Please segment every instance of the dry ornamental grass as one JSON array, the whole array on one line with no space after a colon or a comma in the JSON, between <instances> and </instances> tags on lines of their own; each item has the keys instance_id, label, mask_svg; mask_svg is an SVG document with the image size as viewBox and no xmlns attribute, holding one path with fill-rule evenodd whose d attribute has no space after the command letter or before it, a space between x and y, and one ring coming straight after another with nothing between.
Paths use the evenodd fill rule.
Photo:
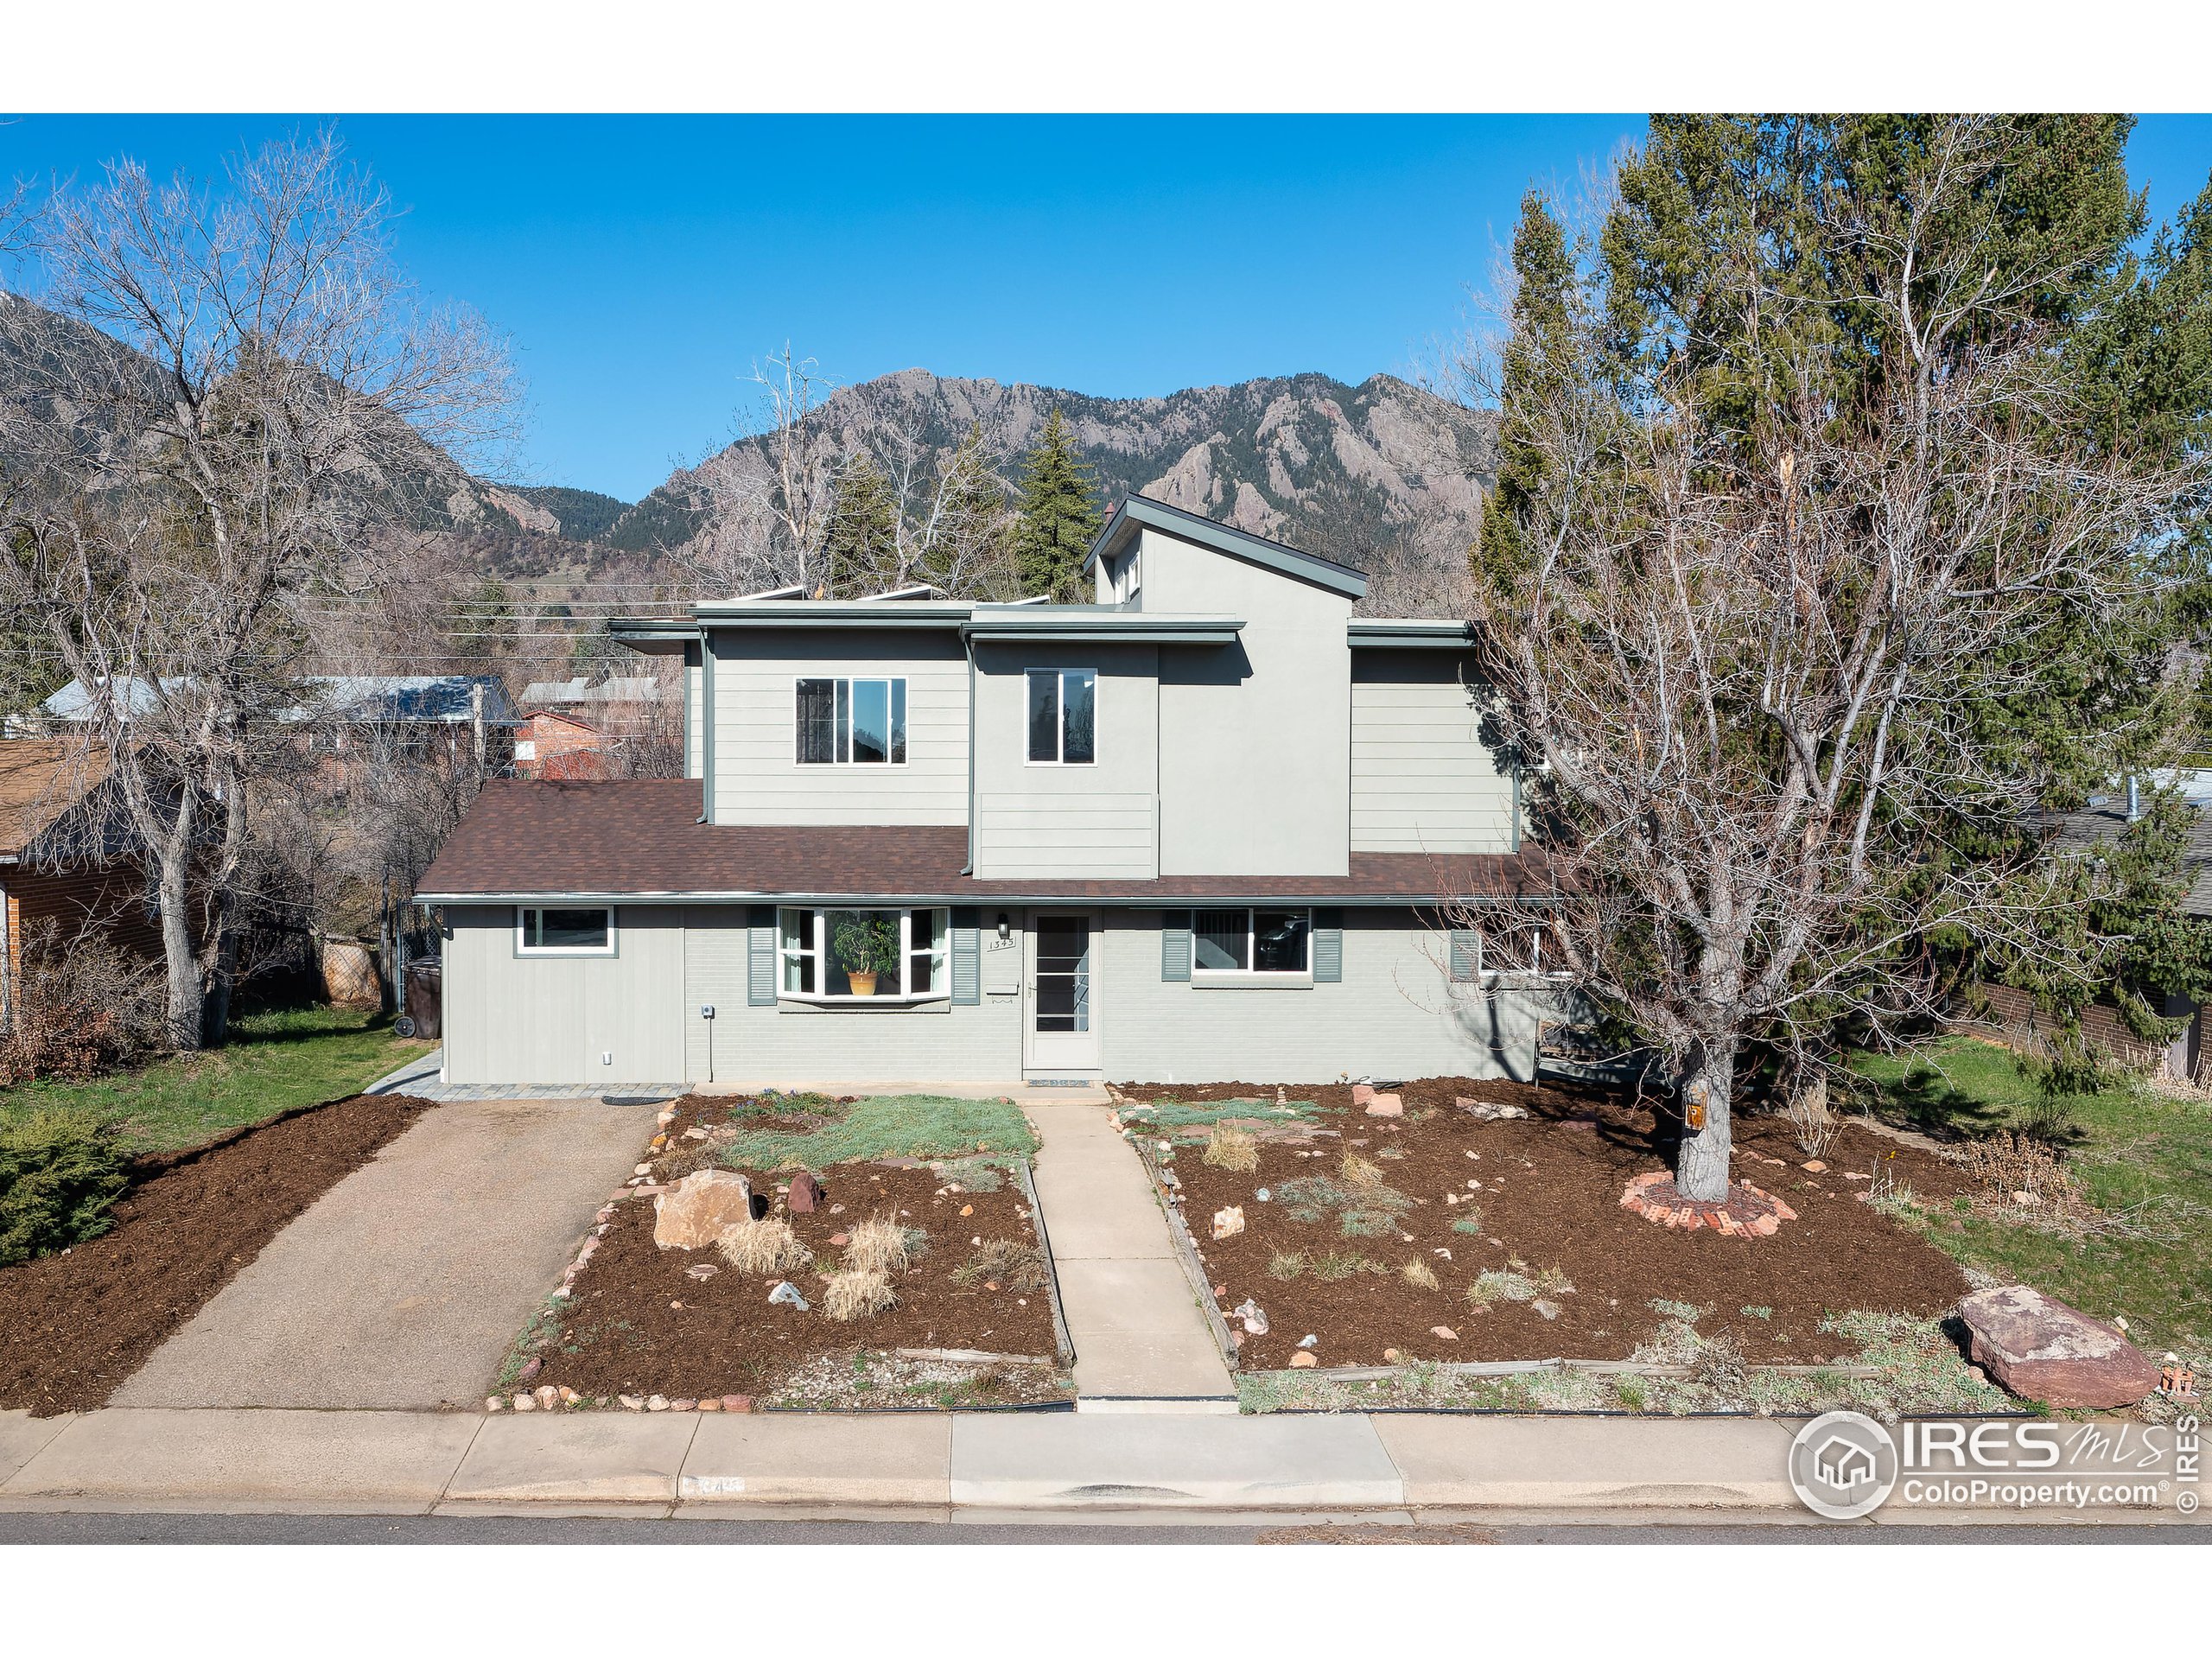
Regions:
<instances>
[{"instance_id":1,"label":"dry ornamental grass","mask_svg":"<svg viewBox=\"0 0 2212 1659\"><path fill-rule=\"evenodd\" d=\"M786 1222L775 1219L759 1219L734 1224L722 1231L716 1239L717 1249L729 1264L741 1273L765 1275L796 1271L810 1266L813 1255Z\"/></svg>"},{"instance_id":2,"label":"dry ornamental grass","mask_svg":"<svg viewBox=\"0 0 2212 1659\"><path fill-rule=\"evenodd\" d=\"M907 1271L914 1251L907 1231L893 1215L877 1214L854 1226L843 1253L849 1269L883 1275Z\"/></svg>"},{"instance_id":3,"label":"dry ornamental grass","mask_svg":"<svg viewBox=\"0 0 2212 1659\"><path fill-rule=\"evenodd\" d=\"M853 1269L828 1277L823 1304L824 1314L834 1322L850 1322L886 1311L896 1305L897 1298L887 1273L873 1269Z\"/></svg>"},{"instance_id":4,"label":"dry ornamental grass","mask_svg":"<svg viewBox=\"0 0 2212 1659\"><path fill-rule=\"evenodd\" d=\"M1229 1124L1217 1124L1211 1129L1202 1160L1207 1165L1234 1172L1251 1172L1258 1167L1258 1142L1250 1132Z\"/></svg>"}]
</instances>

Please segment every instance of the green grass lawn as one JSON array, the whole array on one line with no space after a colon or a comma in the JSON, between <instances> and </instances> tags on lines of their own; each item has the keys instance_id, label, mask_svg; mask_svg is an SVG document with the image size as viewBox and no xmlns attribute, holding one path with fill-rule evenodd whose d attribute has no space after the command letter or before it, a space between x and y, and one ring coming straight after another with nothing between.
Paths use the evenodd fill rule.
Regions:
<instances>
[{"instance_id":1,"label":"green grass lawn","mask_svg":"<svg viewBox=\"0 0 2212 1659\"><path fill-rule=\"evenodd\" d=\"M2100 1319L2124 1315L2138 1344L2154 1354L2170 1347L2199 1357L2212 1354L2212 1103L2165 1096L2139 1086L2124 1085L2065 1101L2061 1122L2044 1127L2063 1146L2096 1206L2120 1221L2112 1230L2078 1239L1956 1210L1926 1229L1931 1241L1964 1263L2032 1284ZM1936 1133L1983 1134L2028 1125L2037 1118L2038 1096L2007 1049L1955 1036L1912 1058L1860 1055L1853 1068L1870 1084L1882 1115Z\"/></svg>"},{"instance_id":2,"label":"green grass lawn","mask_svg":"<svg viewBox=\"0 0 2212 1659\"><path fill-rule=\"evenodd\" d=\"M0 1093L0 1111L81 1105L122 1121L127 1142L137 1151L163 1151L193 1147L229 1128L257 1122L283 1111L352 1094L434 1045L395 1038L386 1018L358 1011L315 1008L245 1015L233 1024L231 1043L219 1051L164 1059L135 1071L80 1084L35 1083Z\"/></svg>"}]
</instances>

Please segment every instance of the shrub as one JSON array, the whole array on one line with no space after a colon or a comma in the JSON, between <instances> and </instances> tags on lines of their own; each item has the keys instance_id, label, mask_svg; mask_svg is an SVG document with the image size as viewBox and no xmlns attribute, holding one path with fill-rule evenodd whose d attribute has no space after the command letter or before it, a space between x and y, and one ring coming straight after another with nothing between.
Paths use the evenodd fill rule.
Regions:
<instances>
[{"instance_id":1,"label":"shrub","mask_svg":"<svg viewBox=\"0 0 2212 1659\"><path fill-rule=\"evenodd\" d=\"M1258 1142L1250 1132L1230 1124L1217 1124L1210 1131L1202 1160L1208 1165L1233 1172L1255 1171L1258 1164Z\"/></svg>"},{"instance_id":2,"label":"shrub","mask_svg":"<svg viewBox=\"0 0 2212 1659\"><path fill-rule=\"evenodd\" d=\"M840 1322L849 1322L885 1311L896 1305L896 1296L887 1274L880 1270L854 1269L829 1277L823 1298L823 1312L829 1319Z\"/></svg>"},{"instance_id":3,"label":"shrub","mask_svg":"<svg viewBox=\"0 0 2212 1659\"><path fill-rule=\"evenodd\" d=\"M1040 1248L1018 1240L988 1239L961 1268L955 1269L951 1276L957 1284L995 1283L1016 1291L1041 1292L1049 1286L1049 1269Z\"/></svg>"},{"instance_id":4,"label":"shrub","mask_svg":"<svg viewBox=\"0 0 2212 1659\"><path fill-rule=\"evenodd\" d=\"M129 1185L129 1156L121 1144L117 1126L86 1110L41 1109L17 1116L0 1116L0 1266L10 1265L97 1237L111 1225L111 1208Z\"/></svg>"},{"instance_id":5,"label":"shrub","mask_svg":"<svg viewBox=\"0 0 2212 1659\"><path fill-rule=\"evenodd\" d=\"M5 1033L0 1033L0 1088L41 1079L80 1081L137 1064L165 1046L163 985L157 965L121 950L97 931L65 938L51 919L25 938L15 1005Z\"/></svg>"},{"instance_id":6,"label":"shrub","mask_svg":"<svg viewBox=\"0 0 2212 1659\"><path fill-rule=\"evenodd\" d=\"M1451 1223L1451 1230L1459 1233L1478 1236L1483 1232L1482 1218L1478 1210L1463 1210L1459 1217Z\"/></svg>"},{"instance_id":7,"label":"shrub","mask_svg":"<svg viewBox=\"0 0 2212 1659\"><path fill-rule=\"evenodd\" d=\"M812 1255L785 1221L765 1218L736 1223L721 1232L715 1242L721 1255L736 1270L751 1274L780 1274L805 1268L811 1264Z\"/></svg>"},{"instance_id":8,"label":"shrub","mask_svg":"<svg viewBox=\"0 0 2212 1659\"><path fill-rule=\"evenodd\" d=\"M849 1243L843 1248L848 1268L857 1272L886 1274L907 1271L914 1254L908 1230L893 1215L879 1214L862 1221L851 1230Z\"/></svg>"},{"instance_id":9,"label":"shrub","mask_svg":"<svg viewBox=\"0 0 2212 1659\"><path fill-rule=\"evenodd\" d=\"M1808 1159L1822 1159L1841 1128L1830 1107L1828 1088L1825 1077L1816 1076L1790 1094L1783 1112L1797 1143Z\"/></svg>"}]
</instances>

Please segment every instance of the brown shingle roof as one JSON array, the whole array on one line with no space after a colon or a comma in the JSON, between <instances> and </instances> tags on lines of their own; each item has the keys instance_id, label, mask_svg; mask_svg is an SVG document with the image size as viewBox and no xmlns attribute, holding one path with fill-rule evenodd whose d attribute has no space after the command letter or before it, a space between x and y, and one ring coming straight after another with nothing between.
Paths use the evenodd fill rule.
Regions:
<instances>
[{"instance_id":1,"label":"brown shingle roof","mask_svg":"<svg viewBox=\"0 0 2212 1659\"><path fill-rule=\"evenodd\" d=\"M1217 899L1294 899L1425 903L1476 890L1542 893L1542 862L1531 855L1352 854L1349 876L1181 876L1145 880L981 880L959 874L969 852L965 828L871 826L742 827L700 825L702 788L696 780L625 780L607 782L496 782L487 785L423 880L420 894L437 900L569 894L596 896L705 894L969 900L1081 899L1144 905Z\"/></svg>"},{"instance_id":2,"label":"brown shingle roof","mask_svg":"<svg viewBox=\"0 0 2212 1659\"><path fill-rule=\"evenodd\" d=\"M0 739L0 857L19 857L66 812L107 776L109 757L104 747L75 740Z\"/></svg>"}]
</instances>

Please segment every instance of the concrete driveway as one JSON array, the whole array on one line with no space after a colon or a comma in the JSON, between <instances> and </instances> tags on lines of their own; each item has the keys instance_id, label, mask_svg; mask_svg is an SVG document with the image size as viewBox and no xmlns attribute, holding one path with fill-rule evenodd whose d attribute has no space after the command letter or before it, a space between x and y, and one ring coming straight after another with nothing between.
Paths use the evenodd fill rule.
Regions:
<instances>
[{"instance_id":1,"label":"concrete driveway","mask_svg":"<svg viewBox=\"0 0 2212 1659\"><path fill-rule=\"evenodd\" d=\"M506 1347L556 1284L601 1205L637 1160L652 1133L658 1103L610 1104L596 1100L454 1102L438 1106L296 1219L115 1394L115 1407L285 1407L397 1408L479 1406Z\"/></svg>"}]
</instances>

